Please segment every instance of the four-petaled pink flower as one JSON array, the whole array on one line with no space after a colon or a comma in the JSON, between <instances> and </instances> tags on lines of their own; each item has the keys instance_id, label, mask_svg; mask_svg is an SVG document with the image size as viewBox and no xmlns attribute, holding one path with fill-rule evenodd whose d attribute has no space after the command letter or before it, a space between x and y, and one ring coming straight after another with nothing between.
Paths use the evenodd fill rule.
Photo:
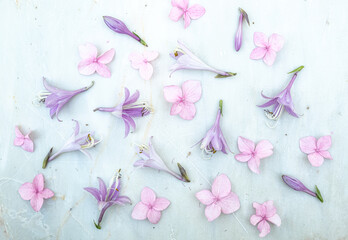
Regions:
<instances>
[{"instance_id":1,"label":"four-petaled pink flower","mask_svg":"<svg viewBox=\"0 0 348 240\"><path fill-rule=\"evenodd\" d=\"M111 73L109 69L106 65L107 64L111 62L114 57L115 53L115 51L113 48L109 50L100 56L98 57L97 49L93 44L87 43L79 46L79 52L80 56L82 59L78 65L78 69L81 74L86 75L90 75L96 72L100 75L107 78L111 77Z\"/></svg>"},{"instance_id":2,"label":"four-petaled pink flower","mask_svg":"<svg viewBox=\"0 0 348 240\"><path fill-rule=\"evenodd\" d=\"M235 155L235 159L241 162L248 162L248 166L251 171L258 174L259 172L260 160L267 157L271 156L273 153L273 147L271 143L267 140L261 140L255 147L255 143L252 141L248 139L242 137L238 137L238 148L241 153Z\"/></svg>"},{"instance_id":3,"label":"four-petaled pink flower","mask_svg":"<svg viewBox=\"0 0 348 240\"><path fill-rule=\"evenodd\" d=\"M147 218L151 223L156 224L160 221L161 215L161 211L165 210L170 205L170 201L168 199L164 198L156 198L156 195L153 190L145 186L141 193L141 201L135 205L135 206L132 212L132 218L138 220L144 220Z\"/></svg>"},{"instance_id":4,"label":"four-petaled pink flower","mask_svg":"<svg viewBox=\"0 0 348 240\"><path fill-rule=\"evenodd\" d=\"M315 137L309 136L300 139L300 147L301 151L307 154L308 154L308 159L312 166L318 167L322 165L324 161L324 158L332 160L332 158L328 150L331 146L331 136L326 136L320 137L317 141Z\"/></svg>"},{"instance_id":5,"label":"four-petaled pink flower","mask_svg":"<svg viewBox=\"0 0 348 240\"><path fill-rule=\"evenodd\" d=\"M211 191L206 189L199 192L195 195L198 200L203 204L207 206L205 209L205 216L207 217L208 221L212 221L219 217L222 211L225 214L230 214L236 211L240 208L240 204L238 196L235 193L231 192L231 183L229 179L224 173L216 177L212 185Z\"/></svg>"},{"instance_id":6,"label":"four-petaled pink flower","mask_svg":"<svg viewBox=\"0 0 348 240\"><path fill-rule=\"evenodd\" d=\"M200 81L192 80L188 80L183 83L181 88L175 85L165 86L163 90L165 99L169 102L173 103L170 114L175 115L179 114L182 119L188 120L192 120L196 113L196 109L194 103L198 101L201 97L202 90Z\"/></svg>"},{"instance_id":7,"label":"four-petaled pink flower","mask_svg":"<svg viewBox=\"0 0 348 240\"><path fill-rule=\"evenodd\" d=\"M256 214L251 216L250 221L251 224L255 226L257 223L258 225L257 227L260 232L259 237L265 237L270 231L270 226L268 222L266 221L268 221L274 224L279 227L281 224L281 220L278 214L276 214L277 210L276 209L273 205L273 201L269 200L271 201L267 201L262 204L260 204L256 202L253 203L253 206L256 210Z\"/></svg>"},{"instance_id":8,"label":"four-petaled pink flower","mask_svg":"<svg viewBox=\"0 0 348 240\"><path fill-rule=\"evenodd\" d=\"M254 43L257 47L251 52L250 58L253 59L260 59L262 58L265 63L270 66L274 63L276 57L276 53L280 51L283 47L284 43L284 38L281 36L277 34L272 34L267 40L267 36L263 33L259 32L255 32L254 35Z\"/></svg>"},{"instance_id":9,"label":"four-petaled pink flower","mask_svg":"<svg viewBox=\"0 0 348 240\"><path fill-rule=\"evenodd\" d=\"M15 128L15 133L16 137L14 141L14 145L16 146L20 146L23 150L30 152L33 152L34 150L34 146L33 142L30 138L29 136L31 132L25 135L22 134L17 125Z\"/></svg>"},{"instance_id":10,"label":"four-petaled pink flower","mask_svg":"<svg viewBox=\"0 0 348 240\"><path fill-rule=\"evenodd\" d=\"M171 20L175 21L176 22L183 16L185 22L184 27L186 28L190 25L191 19L195 19L194 20L199 18L205 14L205 9L202 5L196 4L188 8L189 0L172 0L171 3L173 7L172 8L169 16Z\"/></svg>"},{"instance_id":11,"label":"four-petaled pink flower","mask_svg":"<svg viewBox=\"0 0 348 240\"><path fill-rule=\"evenodd\" d=\"M133 68L138 69L140 74L143 79L148 80L150 79L153 73L153 68L150 62L154 60L159 56L158 52L154 51L146 51L142 53L134 52L130 54L129 59L131 62Z\"/></svg>"},{"instance_id":12,"label":"four-petaled pink flower","mask_svg":"<svg viewBox=\"0 0 348 240\"><path fill-rule=\"evenodd\" d=\"M48 199L53 197L54 193L49 189L48 188L44 188L44 178L42 174L38 174L34 179L32 183L28 182L24 183L19 189L18 191L23 200L30 200L30 203L33 209L37 212L41 209L42 205L43 205L44 199Z\"/></svg>"}]
</instances>

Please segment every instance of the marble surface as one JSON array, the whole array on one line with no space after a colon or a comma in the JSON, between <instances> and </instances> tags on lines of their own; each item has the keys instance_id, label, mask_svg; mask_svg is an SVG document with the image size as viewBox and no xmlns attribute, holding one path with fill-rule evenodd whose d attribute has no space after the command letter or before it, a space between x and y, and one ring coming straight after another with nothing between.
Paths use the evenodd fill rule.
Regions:
<instances>
[{"instance_id":1,"label":"marble surface","mask_svg":"<svg viewBox=\"0 0 348 240\"><path fill-rule=\"evenodd\" d=\"M228 1L190 0L191 4L200 3L206 7L206 14L185 30L182 21L174 22L167 18L171 8L170 0L77 0L73 1L1 0L0 27L1 31L0 44L1 87L0 106L0 239L258 239L258 230L248 222L253 213L252 202L274 201L282 221L281 227L272 226L267 239L348 239L347 135L348 99L347 2L342 0L270 0ZM96 200L82 189L88 186L97 187L97 175L107 182L118 168L122 168L123 186L121 193L130 197L134 204L140 200L140 190L149 185L160 196L167 197L173 203L163 213L160 223L154 226L147 221L136 221L131 218L132 206L114 206L105 213L101 231L95 228L92 223L99 215ZM237 153L237 136L243 136L256 141L267 139L275 145L274 154L261 162L261 175L253 174L245 164L236 161L232 155L217 154L210 160L202 159L199 147L191 148L205 133L214 122L219 99L224 99L224 116L221 123L226 138L233 152ZM209 224L204 216L204 209L194 197L195 192L208 187L218 173L227 173L232 183L232 188L240 197L241 207L234 215L224 215ZM124 85L132 91L140 90L142 99L152 103L156 113L136 121L137 130L124 139L124 122L105 113L93 113L93 109L99 106L112 106L122 99ZM260 92L272 95L280 91L291 78L286 73L300 65L306 66L295 82L292 92L295 108L302 115L298 120L285 113L276 129L267 128L264 112L255 105L263 103ZM197 114L193 121L185 121L178 117L169 115L170 104L164 101L162 87L169 84L180 84L189 78L202 81L203 95L197 105ZM160 56L153 64L155 71L151 81L142 81L138 71L131 68L128 57L131 52L145 50L143 46L129 37L112 32L103 24L102 15L111 15L122 19L146 41L151 49L159 51ZM73 125L72 119L80 120L82 131L93 130L104 141L91 152L93 161L78 152L62 155L42 170L42 160L50 147L60 147L71 134ZM92 89L74 98L61 112L62 123L49 117L48 109L31 104L35 95L42 90L42 75L58 87L71 90L89 85L93 79L96 84ZM176 47L176 39L182 39L191 49L212 66L239 73L235 78L214 79L212 73L197 71L178 71L169 78L169 69L173 61L167 54ZM169 167L176 170L176 162L181 162L193 181L185 185L169 175L149 169L133 169L132 164L137 159L133 149L134 144L145 143L150 136L154 136L154 145ZM112 76L109 80L96 75L82 77L77 70L79 45L86 42L94 43L101 53L114 47L117 55L110 65ZM250 60L249 55L254 46L252 36L256 30L268 34L279 33L287 40L273 67L268 67L261 61ZM326 160L320 168L312 167L299 148L299 138L310 135L318 137L331 133L333 141L331 152L333 160ZM28 201L23 201L17 191L22 183L29 181L38 173L43 173L46 179L46 186L55 192L55 198L46 201L39 213L33 211ZM296 176L311 188L318 184L325 200L323 204L308 195L290 190L281 180L281 174ZM239 53L234 52L234 34L237 27L238 7L245 9L249 14L251 26L244 25L244 43ZM33 154L13 146L15 124L25 132L31 131L36 146Z\"/></svg>"}]
</instances>

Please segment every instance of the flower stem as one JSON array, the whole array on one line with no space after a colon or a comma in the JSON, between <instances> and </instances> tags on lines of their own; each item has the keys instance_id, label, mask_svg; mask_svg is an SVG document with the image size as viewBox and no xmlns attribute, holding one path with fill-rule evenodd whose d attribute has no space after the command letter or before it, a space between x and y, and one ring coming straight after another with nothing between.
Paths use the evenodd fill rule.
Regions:
<instances>
[{"instance_id":1,"label":"flower stem","mask_svg":"<svg viewBox=\"0 0 348 240\"><path fill-rule=\"evenodd\" d=\"M139 38L139 40L138 41L143 45L146 47L148 47L147 43L141 38L140 38L139 34L138 36L135 32L131 32Z\"/></svg>"},{"instance_id":2,"label":"flower stem","mask_svg":"<svg viewBox=\"0 0 348 240\"><path fill-rule=\"evenodd\" d=\"M42 168L45 169L48 163L48 159L49 159L53 150L53 146L49 151L44 159L43 163Z\"/></svg>"},{"instance_id":3,"label":"flower stem","mask_svg":"<svg viewBox=\"0 0 348 240\"><path fill-rule=\"evenodd\" d=\"M190 179L189 179L185 169L182 167L180 163L177 163L177 165L180 171L181 175L185 180L186 182L190 182Z\"/></svg>"},{"instance_id":4,"label":"flower stem","mask_svg":"<svg viewBox=\"0 0 348 240\"><path fill-rule=\"evenodd\" d=\"M94 86L94 83L96 82L92 81L93 82L89 85L91 86L85 87L85 91L89 89Z\"/></svg>"},{"instance_id":5,"label":"flower stem","mask_svg":"<svg viewBox=\"0 0 348 240\"><path fill-rule=\"evenodd\" d=\"M320 192L316 184L315 188L316 192L316 196L323 204L324 201Z\"/></svg>"}]
</instances>

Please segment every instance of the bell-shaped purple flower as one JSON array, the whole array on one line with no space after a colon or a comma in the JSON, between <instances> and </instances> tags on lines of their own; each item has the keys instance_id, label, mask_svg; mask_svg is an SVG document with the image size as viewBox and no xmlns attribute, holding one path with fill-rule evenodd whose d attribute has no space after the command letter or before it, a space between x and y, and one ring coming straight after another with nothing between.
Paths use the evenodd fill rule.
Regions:
<instances>
[{"instance_id":1,"label":"bell-shaped purple flower","mask_svg":"<svg viewBox=\"0 0 348 240\"><path fill-rule=\"evenodd\" d=\"M53 160L61 154L63 153L75 151L79 151L83 153L90 158L92 157L90 155L86 150L95 146L102 141L98 140L100 141L94 139L93 134L92 132L83 133L83 134L80 133L80 129L78 121L74 120L72 120L76 122L74 132L71 137L70 137L59 151L52 155L51 156L52 148L44 160L42 168L46 168L46 167L48 163L49 162Z\"/></svg>"},{"instance_id":2,"label":"bell-shaped purple flower","mask_svg":"<svg viewBox=\"0 0 348 240\"><path fill-rule=\"evenodd\" d=\"M109 186L107 187L102 179L98 177L99 185L99 189L98 189L91 187L87 187L83 189L90 193L95 197L98 202L98 207L100 211L100 214L98 219L98 223L94 222L96 228L101 229L100 223L101 223L106 210L110 207L117 204L120 205L124 205L127 203L131 204L131 200L126 196L119 196L121 181L121 177L120 170L119 170L110 181Z\"/></svg>"},{"instance_id":3,"label":"bell-shaped purple flower","mask_svg":"<svg viewBox=\"0 0 348 240\"><path fill-rule=\"evenodd\" d=\"M105 23L109 28L115 32L122 34L125 34L130 36L142 44L147 47L148 46L144 40L139 37L136 33L130 31L124 23L120 20L110 16L103 16L104 21Z\"/></svg>"},{"instance_id":4,"label":"bell-shaped purple flower","mask_svg":"<svg viewBox=\"0 0 348 240\"><path fill-rule=\"evenodd\" d=\"M301 66L300 67L289 73L294 73L294 74L291 80L285 89L280 92L279 94L272 98L266 96L261 92L262 97L266 98L264 99L269 99L269 101L261 105L258 105L258 107L265 108L274 105L274 109L273 112L270 111L266 109L265 112L266 116L270 119L276 121L279 119L284 109L291 115L298 118L298 115L295 113L294 106L291 95L291 88L297 76L298 72L302 70L305 67Z\"/></svg>"},{"instance_id":5,"label":"bell-shaped purple flower","mask_svg":"<svg viewBox=\"0 0 348 240\"><path fill-rule=\"evenodd\" d=\"M45 103L45 107L50 108L50 115L52 119L55 114L59 121L61 121L58 116L59 113L63 106L71 100L71 98L82 92L86 91L94 85L94 80L90 86L86 87L73 91L68 91L57 88L53 86L49 85L45 78L43 78L43 84L46 89L49 92L42 92L37 96L38 98L38 102L41 103Z\"/></svg>"},{"instance_id":6,"label":"bell-shaped purple flower","mask_svg":"<svg viewBox=\"0 0 348 240\"><path fill-rule=\"evenodd\" d=\"M317 186L316 187L316 192L314 192L310 190L306 187L304 185L302 182L295 178L290 177L286 175L282 175L282 178L285 183L291 188L297 191L305 192L306 193L312 196L318 198L322 203L323 201L323 199L319 190Z\"/></svg>"},{"instance_id":7,"label":"bell-shaped purple flower","mask_svg":"<svg viewBox=\"0 0 348 240\"><path fill-rule=\"evenodd\" d=\"M245 19L247 22L249 26L251 26L250 25L247 13L243 10L244 9L239 8L240 13L238 26L237 31L235 35L235 50L238 52L240 50L242 43L243 35L242 37L242 32L243 20Z\"/></svg>"},{"instance_id":8,"label":"bell-shaped purple flower","mask_svg":"<svg viewBox=\"0 0 348 240\"><path fill-rule=\"evenodd\" d=\"M170 77L173 72L174 72L178 70L185 69L200 70L204 70L213 72L218 74L214 77L217 78L224 78L237 75L235 73L222 71L217 69L213 68L205 63L194 54L180 41L178 41L178 45L180 45L173 51L175 52L170 54L170 56L174 58L177 62L172 66L170 70L171 70Z\"/></svg>"},{"instance_id":9,"label":"bell-shaped purple flower","mask_svg":"<svg viewBox=\"0 0 348 240\"><path fill-rule=\"evenodd\" d=\"M227 150L231 152L223 135L222 131L220 127L220 120L222 113L222 106L223 102L221 99L219 103L219 108L214 125L210 128L205 137L200 141L199 140L200 146L200 147L204 153L210 155L210 157L218 151L222 151L225 154L227 154Z\"/></svg>"},{"instance_id":10,"label":"bell-shaped purple flower","mask_svg":"<svg viewBox=\"0 0 348 240\"><path fill-rule=\"evenodd\" d=\"M148 146L146 145L137 146L135 151L139 154L140 159L135 162L133 166L142 168L145 167L152 168L157 170L164 171L170 174L176 178L182 181L186 182L190 182L189 178L188 177L184 168L178 163L177 164L180 171L181 175L178 174L169 169L161 158L157 153L154 148L151 141L153 137L150 137Z\"/></svg>"},{"instance_id":11,"label":"bell-shaped purple flower","mask_svg":"<svg viewBox=\"0 0 348 240\"><path fill-rule=\"evenodd\" d=\"M131 97L128 88L125 88L125 96L124 100L120 104L115 107L100 107L93 110L95 111L110 112L110 113L118 118L123 119L123 120L125 124L125 137L127 137L129 133L130 129L131 126L134 132L135 128L136 130L136 125L133 119L133 118L145 116L149 114L153 111L151 106L147 105L149 104L145 102L137 102L138 99L140 95L138 89Z\"/></svg>"}]
</instances>

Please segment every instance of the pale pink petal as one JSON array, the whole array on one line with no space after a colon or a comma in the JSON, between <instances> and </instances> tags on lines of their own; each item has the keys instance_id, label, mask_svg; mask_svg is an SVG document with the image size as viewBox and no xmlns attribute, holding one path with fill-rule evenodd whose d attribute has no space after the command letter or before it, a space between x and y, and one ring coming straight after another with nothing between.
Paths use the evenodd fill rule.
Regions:
<instances>
[{"instance_id":1,"label":"pale pink petal","mask_svg":"<svg viewBox=\"0 0 348 240\"><path fill-rule=\"evenodd\" d=\"M140 66L139 71L140 74L143 79L148 80L150 79L153 73L153 68L151 64L149 63L145 63Z\"/></svg>"},{"instance_id":2,"label":"pale pink petal","mask_svg":"<svg viewBox=\"0 0 348 240\"><path fill-rule=\"evenodd\" d=\"M26 151L31 152L35 151L34 150L34 146L33 141L29 138L25 138L23 143L21 147Z\"/></svg>"},{"instance_id":3,"label":"pale pink petal","mask_svg":"<svg viewBox=\"0 0 348 240\"><path fill-rule=\"evenodd\" d=\"M309 136L300 139L300 147L301 151L307 154L314 153L316 149L316 138L312 137L313 136Z\"/></svg>"},{"instance_id":4,"label":"pale pink petal","mask_svg":"<svg viewBox=\"0 0 348 240\"><path fill-rule=\"evenodd\" d=\"M177 102L181 100L183 95L182 90L181 88L175 85L169 85L171 86L165 86L164 89L163 87L164 97L168 102L173 103Z\"/></svg>"},{"instance_id":5,"label":"pale pink petal","mask_svg":"<svg viewBox=\"0 0 348 240\"><path fill-rule=\"evenodd\" d=\"M250 55L250 59L255 59L253 60L262 59L264 57L267 51L266 48L258 47L254 49L253 50Z\"/></svg>"},{"instance_id":6,"label":"pale pink petal","mask_svg":"<svg viewBox=\"0 0 348 240\"><path fill-rule=\"evenodd\" d=\"M259 47L262 47L263 48L268 46L268 41L267 36L263 33L259 32L255 32L254 35L254 44Z\"/></svg>"},{"instance_id":7,"label":"pale pink petal","mask_svg":"<svg viewBox=\"0 0 348 240\"><path fill-rule=\"evenodd\" d=\"M320 151L319 154L326 159L331 159L332 161L332 157L331 154L327 151Z\"/></svg>"},{"instance_id":8,"label":"pale pink petal","mask_svg":"<svg viewBox=\"0 0 348 240\"><path fill-rule=\"evenodd\" d=\"M176 22L183 16L184 12L181 8L176 7L172 7L171 12L170 10L169 18L174 21Z\"/></svg>"},{"instance_id":9,"label":"pale pink petal","mask_svg":"<svg viewBox=\"0 0 348 240\"><path fill-rule=\"evenodd\" d=\"M148 61L152 61L156 59L158 57L159 53L156 51L146 51L143 53L143 57Z\"/></svg>"},{"instance_id":10,"label":"pale pink petal","mask_svg":"<svg viewBox=\"0 0 348 240\"><path fill-rule=\"evenodd\" d=\"M100 63L96 65L96 69L97 73L103 77L108 78L112 77L111 76L111 73L109 69L106 65Z\"/></svg>"},{"instance_id":11,"label":"pale pink petal","mask_svg":"<svg viewBox=\"0 0 348 240\"><path fill-rule=\"evenodd\" d=\"M171 3L173 7L178 7L183 9L187 9L189 1L190 0L172 0Z\"/></svg>"},{"instance_id":12,"label":"pale pink petal","mask_svg":"<svg viewBox=\"0 0 348 240\"><path fill-rule=\"evenodd\" d=\"M263 202L263 206L266 208L266 212L265 216L268 217L272 217L275 213L276 215L276 209L274 205L273 206L273 202L274 201L270 200L268 202L267 200L264 204Z\"/></svg>"},{"instance_id":13,"label":"pale pink petal","mask_svg":"<svg viewBox=\"0 0 348 240\"><path fill-rule=\"evenodd\" d=\"M253 202L253 207L254 207L256 211L256 215L259 216L265 216L267 211L265 206L262 204L256 203L258 202Z\"/></svg>"},{"instance_id":14,"label":"pale pink petal","mask_svg":"<svg viewBox=\"0 0 348 240\"><path fill-rule=\"evenodd\" d=\"M44 190L39 193L40 197L45 198L43 199L48 199L54 196L53 190L52 192L50 189L46 188Z\"/></svg>"},{"instance_id":15,"label":"pale pink petal","mask_svg":"<svg viewBox=\"0 0 348 240\"><path fill-rule=\"evenodd\" d=\"M209 205L213 203L215 199L214 195L210 192L212 191L206 190L201 190L201 191L196 193L196 197L201 203L205 205Z\"/></svg>"},{"instance_id":16,"label":"pale pink petal","mask_svg":"<svg viewBox=\"0 0 348 240\"><path fill-rule=\"evenodd\" d=\"M182 109L179 114L181 118L183 118L185 120L192 120L194 117L196 113L196 109L194 104L190 102L184 102L183 105Z\"/></svg>"},{"instance_id":17,"label":"pale pink petal","mask_svg":"<svg viewBox=\"0 0 348 240\"><path fill-rule=\"evenodd\" d=\"M129 55L129 59L131 62L132 67L136 69L139 69L142 64L143 66L144 62L144 58L143 54L136 52L134 52Z\"/></svg>"},{"instance_id":18,"label":"pale pink petal","mask_svg":"<svg viewBox=\"0 0 348 240\"><path fill-rule=\"evenodd\" d=\"M207 217L208 221L212 221L219 217L221 213L221 207L214 203L210 205L208 205L205 209L205 216Z\"/></svg>"},{"instance_id":19,"label":"pale pink petal","mask_svg":"<svg viewBox=\"0 0 348 240\"><path fill-rule=\"evenodd\" d=\"M132 212L132 215L131 215L133 219L139 220L143 220L147 218L147 215L149 208L148 206L141 202L140 202L136 204Z\"/></svg>"},{"instance_id":20,"label":"pale pink petal","mask_svg":"<svg viewBox=\"0 0 348 240\"><path fill-rule=\"evenodd\" d=\"M156 210L152 208L152 209L149 210L147 214L147 217L150 222L154 224L157 224L160 220L161 216L161 212Z\"/></svg>"},{"instance_id":21,"label":"pale pink petal","mask_svg":"<svg viewBox=\"0 0 348 240\"><path fill-rule=\"evenodd\" d=\"M97 60L99 63L106 64L110 63L114 57L115 53L115 48L114 50L113 48L109 50L97 58Z\"/></svg>"},{"instance_id":22,"label":"pale pink petal","mask_svg":"<svg viewBox=\"0 0 348 240\"><path fill-rule=\"evenodd\" d=\"M262 140L256 145L255 152L256 156L261 159L264 158L271 156L273 153L273 145L267 140Z\"/></svg>"},{"instance_id":23,"label":"pale pink petal","mask_svg":"<svg viewBox=\"0 0 348 240\"><path fill-rule=\"evenodd\" d=\"M156 198L155 202L153 206L154 209L158 211L162 211L166 209L170 205L170 201L168 199L164 198Z\"/></svg>"},{"instance_id":24,"label":"pale pink petal","mask_svg":"<svg viewBox=\"0 0 348 240\"><path fill-rule=\"evenodd\" d=\"M156 196L153 190L147 187L144 187L141 193L141 201L145 204L149 204L151 205L155 203L156 197Z\"/></svg>"},{"instance_id":25,"label":"pale pink petal","mask_svg":"<svg viewBox=\"0 0 348 240\"><path fill-rule=\"evenodd\" d=\"M240 202L238 197L235 193L231 192L225 197L220 199L217 203L221 208L221 209L224 214L230 214L236 211L240 208Z\"/></svg>"},{"instance_id":26,"label":"pale pink petal","mask_svg":"<svg viewBox=\"0 0 348 240\"><path fill-rule=\"evenodd\" d=\"M14 145L16 146L20 146L23 145L25 138L23 137L15 137L14 141Z\"/></svg>"},{"instance_id":27,"label":"pale pink petal","mask_svg":"<svg viewBox=\"0 0 348 240\"><path fill-rule=\"evenodd\" d=\"M258 225L257 227L260 232L259 237L265 237L268 233L269 235L270 230L270 226L266 220L262 220Z\"/></svg>"},{"instance_id":28,"label":"pale pink petal","mask_svg":"<svg viewBox=\"0 0 348 240\"><path fill-rule=\"evenodd\" d=\"M310 162L312 166L317 167L321 166L323 164L324 160L324 159L320 154L315 152L316 153L312 153L308 155L308 159Z\"/></svg>"},{"instance_id":29,"label":"pale pink petal","mask_svg":"<svg viewBox=\"0 0 348 240\"><path fill-rule=\"evenodd\" d=\"M319 138L317 142L317 146L318 150L328 150L331 146L332 142L331 144L331 137L329 134L328 136L324 136Z\"/></svg>"},{"instance_id":30,"label":"pale pink petal","mask_svg":"<svg viewBox=\"0 0 348 240\"><path fill-rule=\"evenodd\" d=\"M276 58L276 52L271 49L269 49L266 53L264 57L263 56L263 61L269 66L273 65L274 62Z\"/></svg>"},{"instance_id":31,"label":"pale pink petal","mask_svg":"<svg viewBox=\"0 0 348 240\"><path fill-rule=\"evenodd\" d=\"M36 193L36 189L34 187L32 183L27 182L22 185L21 186L18 191L22 199L26 200L30 200L35 194Z\"/></svg>"},{"instance_id":32,"label":"pale pink petal","mask_svg":"<svg viewBox=\"0 0 348 240\"><path fill-rule=\"evenodd\" d=\"M243 137L238 137L238 147L239 151L243 153L244 154L250 154L255 150L255 146L254 142L250 140Z\"/></svg>"},{"instance_id":33,"label":"pale pink petal","mask_svg":"<svg viewBox=\"0 0 348 240\"><path fill-rule=\"evenodd\" d=\"M256 215L252 215L250 218L250 223L255 226L257 224L263 219L261 216Z\"/></svg>"},{"instance_id":34,"label":"pale pink petal","mask_svg":"<svg viewBox=\"0 0 348 240\"><path fill-rule=\"evenodd\" d=\"M33 187L39 192L41 192L44 188L44 178L42 174L37 174L39 175L36 175L33 181Z\"/></svg>"},{"instance_id":35,"label":"pale pink petal","mask_svg":"<svg viewBox=\"0 0 348 240\"><path fill-rule=\"evenodd\" d=\"M278 214L274 214L272 217L268 217L267 220L268 221L276 225L276 226L280 226L281 224L281 220Z\"/></svg>"},{"instance_id":36,"label":"pale pink petal","mask_svg":"<svg viewBox=\"0 0 348 240\"><path fill-rule=\"evenodd\" d=\"M36 194L31 198L30 203L33 209L37 212L40 210L43 204L43 200L44 201L42 197L41 197L37 194Z\"/></svg>"},{"instance_id":37,"label":"pale pink petal","mask_svg":"<svg viewBox=\"0 0 348 240\"><path fill-rule=\"evenodd\" d=\"M183 98L187 101L194 103L198 101L201 98L202 90L200 81L192 80L186 80L182 85Z\"/></svg>"},{"instance_id":38,"label":"pale pink petal","mask_svg":"<svg viewBox=\"0 0 348 240\"><path fill-rule=\"evenodd\" d=\"M255 173L259 174L260 159L257 157L255 156L251 158L248 162L248 166L251 171Z\"/></svg>"},{"instance_id":39,"label":"pale pink petal","mask_svg":"<svg viewBox=\"0 0 348 240\"><path fill-rule=\"evenodd\" d=\"M191 19L197 19L204 15L206 10L205 9L204 7L198 4L194 4L196 5L192 5L187 11L188 16L189 15Z\"/></svg>"},{"instance_id":40,"label":"pale pink petal","mask_svg":"<svg viewBox=\"0 0 348 240\"><path fill-rule=\"evenodd\" d=\"M94 73L95 72L98 65L97 63L92 61L93 60L83 60L79 63L78 67L78 71L79 69L80 74L86 75L90 75Z\"/></svg>"},{"instance_id":41,"label":"pale pink petal","mask_svg":"<svg viewBox=\"0 0 348 240\"><path fill-rule=\"evenodd\" d=\"M250 160L252 156L251 154L237 154L236 156L235 154L235 159L241 162L246 162Z\"/></svg>"},{"instance_id":42,"label":"pale pink petal","mask_svg":"<svg viewBox=\"0 0 348 240\"><path fill-rule=\"evenodd\" d=\"M216 177L212 185L212 192L214 196L221 198L226 197L231 191L231 183L228 177L224 174L221 174L217 177Z\"/></svg>"},{"instance_id":43,"label":"pale pink petal","mask_svg":"<svg viewBox=\"0 0 348 240\"><path fill-rule=\"evenodd\" d=\"M191 21L191 19L189 15L187 14L189 13L184 13L184 28L186 28L190 25Z\"/></svg>"},{"instance_id":44,"label":"pale pink petal","mask_svg":"<svg viewBox=\"0 0 348 240\"><path fill-rule=\"evenodd\" d=\"M181 102L177 103L173 103L173 106L172 104L170 115L175 115L179 114L182 110L184 106L185 105Z\"/></svg>"},{"instance_id":45,"label":"pale pink petal","mask_svg":"<svg viewBox=\"0 0 348 240\"><path fill-rule=\"evenodd\" d=\"M20 138L24 138L24 136L20 130L19 130L18 126L15 126L15 135Z\"/></svg>"},{"instance_id":46,"label":"pale pink petal","mask_svg":"<svg viewBox=\"0 0 348 240\"><path fill-rule=\"evenodd\" d=\"M280 51L283 47L284 43L284 38L280 35L276 34L272 34L269 38L269 44L271 49L276 52Z\"/></svg>"},{"instance_id":47,"label":"pale pink petal","mask_svg":"<svg viewBox=\"0 0 348 240\"><path fill-rule=\"evenodd\" d=\"M79 48L79 52L80 56L83 60L92 59L96 59L97 57L97 49L93 44L87 43L83 45L80 45Z\"/></svg>"}]
</instances>

